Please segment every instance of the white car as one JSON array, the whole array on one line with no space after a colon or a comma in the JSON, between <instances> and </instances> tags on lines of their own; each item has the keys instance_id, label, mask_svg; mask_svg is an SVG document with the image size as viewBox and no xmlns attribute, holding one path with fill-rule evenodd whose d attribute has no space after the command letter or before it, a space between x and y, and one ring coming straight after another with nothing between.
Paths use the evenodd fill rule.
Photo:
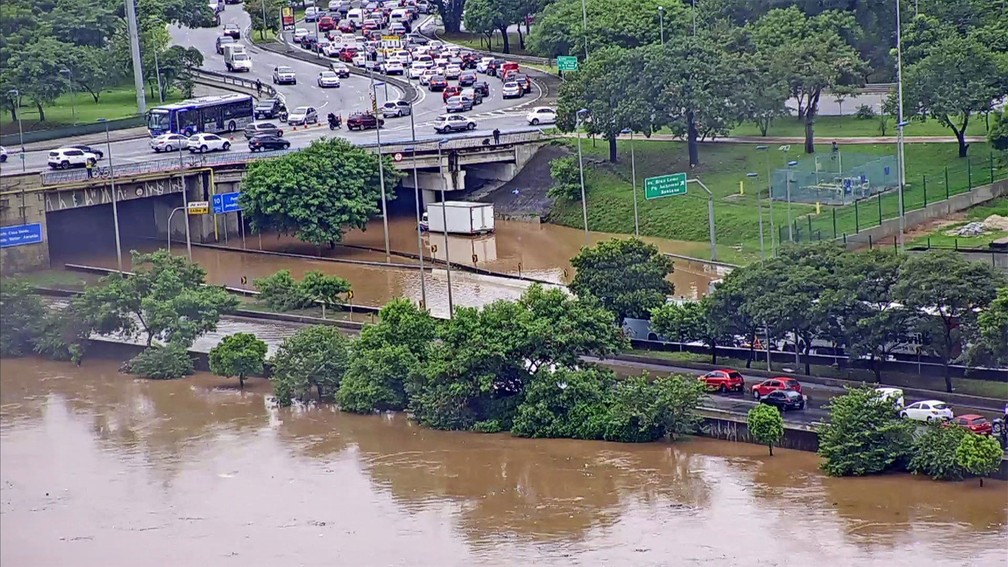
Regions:
<instances>
[{"instance_id":1,"label":"white car","mask_svg":"<svg viewBox=\"0 0 1008 567\"><path fill-rule=\"evenodd\" d=\"M8 151L2 146L0 146L0 163L4 163L7 161L8 157Z\"/></svg>"},{"instance_id":2,"label":"white car","mask_svg":"<svg viewBox=\"0 0 1008 567\"><path fill-rule=\"evenodd\" d=\"M483 57L477 62L476 67L476 71L483 74L487 73L488 67L490 63L494 60L494 57Z\"/></svg>"},{"instance_id":3,"label":"white car","mask_svg":"<svg viewBox=\"0 0 1008 567\"><path fill-rule=\"evenodd\" d=\"M250 57L244 53L235 53L226 63L227 69L233 72L249 72L252 68L252 62Z\"/></svg>"},{"instance_id":4,"label":"white car","mask_svg":"<svg viewBox=\"0 0 1008 567\"><path fill-rule=\"evenodd\" d=\"M548 124L552 124L556 122L556 109L549 107L535 107L528 113L526 118L530 125Z\"/></svg>"},{"instance_id":5,"label":"white car","mask_svg":"<svg viewBox=\"0 0 1008 567\"><path fill-rule=\"evenodd\" d=\"M333 71L323 71L319 73L317 81L319 87L324 88L340 88L340 80L338 75Z\"/></svg>"},{"instance_id":6,"label":"white car","mask_svg":"<svg viewBox=\"0 0 1008 567\"><path fill-rule=\"evenodd\" d=\"M926 400L913 403L903 408L900 413L901 417L914 420L930 422L940 420L950 420L954 417L952 409L945 402L937 400Z\"/></svg>"},{"instance_id":7,"label":"white car","mask_svg":"<svg viewBox=\"0 0 1008 567\"><path fill-rule=\"evenodd\" d=\"M446 114L438 117L435 121L433 126L435 131L440 134L470 130L474 130L477 126L476 122L460 114Z\"/></svg>"},{"instance_id":8,"label":"white car","mask_svg":"<svg viewBox=\"0 0 1008 567\"><path fill-rule=\"evenodd\" d=\"M891 401L896 409L901 409L904 405L904 394L903 389L887 387L882 387L874 389L879 398L885 399Z\"/></svg>"},{"instance_id":9,"label":"white car","mask_svg":"<svg viewBox=\"0 0 1008 567\"><path fill-rule=\"evenodd\" d=\"M305 28L296 28L293 33L293 39L295 43L300 43L302 39L310 34L309 30Z\"/></svg>"},{"instance_id":10,"label":"white car","mask_svg":"<svg viewBox=\"0 0 1008 567\"><path fill-rule=\"evenodd\" d=\"M414 62L409 68L408 73L408 77L411 79L419 79L428 68L422 63L418 62Z\"/></svg>"},{"instance_id":11,"label":"white car","mask_svg":"<svg viewBox=\"0 0 1008 567\"><path fill-rule=\"evenodd\" d=\"M388 75L400 75L404 74L405 70L402 63L398 61L389 61L382 64L382 72Z\"/></svg>"},{"instance_id":12,"label":"white car","mask_svg":"<svg viewBox=\"0 0 1008 567\"><path fill-rule=\"evenodd\" d=\"M278 66L274 68L272 75L272 80L273 84L295 84L297 83L295 71L291 68L287 66Z\"/></svg>"},{"instance_id":13,"label":"white car","mask_svg":"<svg viewBox=\"0 0 1008 567\"><path fill-rule=\"evenodd\" d=\"M150 142L150 146L157 154L163 151L170 152L186 148L188 144L188 138L180 134L168 133L152 138Z\"/></svg>"},{"instance_id":14,"label":"white car","mask_svg":"<svg viewBox=\"0 0 1008 567\"><path fill-rule=\"evenodd\" d=\"M71 167L85 167L89 162L93 165L98 162L99 157L95 154L76 148L71 148L58 148L49 152L48 159L48 166L54 169L68 169Z\"/></svg>"},{"instance_id":15,"label":"white car","mask_svg":"<svg viewBox=\"0 0 1008 567\"><path fill-rule=\"evenodd\" d=\"M419 81L421 85L428 85L431 77L437 75L437 71L431 68L427 68L420 76Z\"/></svg>"},{"instance_id":16,"label":"white car","mask_svg":"<svg viewBox=\"0 0 1008 567\"><path fill-rule=\"evenodd\" d=\"M502 96L504 99L513 98L519 98L523 96L524 92L523 87L516 82L508 82L503 85L502 90Z\"/></svg>"},{"instance_id":17,"label":"white car","mask_svg":"<svg viewBox=\"0 0 1008 567\"><path fill-rule=\"evenodd\" d=\"M230 141L214 134L206 133L194 134L188 141L187 146L190 152L196 152L205 153L209 151L228 151L231 146Z\"/></svg>"},{"instance_id":18,"label":"white car","mask_svg":"<svg viewBox=\"0 0 1008 567\"><path fill-rule=\"evenodd\" d=\"M349 78L350 74L350 69L343 63L335 63L332 65L332 69L336 74L340 78Z\"/></svg>"},{"instance_id":19,"label":"white car","mask_svg":"<svg viewBox=\"0 0 1008 567\"><path fill-rule=\"evenodd\" d=\"M355 67L364 68L367 62L367 58L363 52L359 52L358 54L353 57L352 62Z\"/></svg>"},{"instance_id":20,"label":"white car","mask_svg":"<svg viewBox=\"0 0 1008 567\"><path fill-rule=\"evenodd\" d=\"M456 64L448 64L445 68L445 74L447 79L452 80L457 80L461 74L462 70L460 66Z\"/></svg>"},{"instance_id":21,"label":"white car","mask_svg":"<svg viewBox=\"0 0 1008 567\"><path fill-rule=\"evenodd\" d=\"M328 43L323 45L322 50L322 54L326 56L331 58L335 58L339 56L339 53L343 46L331 41Z\"/></svg>"},{"instance_id":22,"label":"white car","mask_svg":"<svg viewBox=\"0 0 1008 567\"><path fill-rule=\"evenodd\" d=\"M380 110L385 118L408 116L411 112L411 103L402 100L386 101L381 107Z\"/></svg>"}]
</instances>

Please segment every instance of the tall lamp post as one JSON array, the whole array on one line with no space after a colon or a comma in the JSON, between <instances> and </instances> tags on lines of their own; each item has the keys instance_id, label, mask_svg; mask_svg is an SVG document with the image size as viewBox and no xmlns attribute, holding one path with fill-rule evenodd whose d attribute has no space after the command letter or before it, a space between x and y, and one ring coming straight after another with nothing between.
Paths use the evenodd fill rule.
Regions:
<instances>
[{"instance_id":1,"label":"tall lamp post","mask_svg":"<svg viewBox=\"0 0 1008 567\"><path fill-rule=\"evenodd\" d=\"M658 6L657 9L659 14L660 24L660 37L661 45L665 45L664 28L664 14L665 8L662 6Z\"/></svg>"},{"instance_id":2,"label":"tall lamp post","mask_svg":"<svg viewBox=\"0 0 1008 567\"><path fill-rule=\"evenodd\" d=\"M438 141L437 145L439 173L442 179L441 200L442 217L444 237L446 271L447 283L447 293L449 313L449 319L453 318L453 299L451 283L451 265L449 249L448 227L446 217L446 207L445 203L446 199L445 193L447 182L443 169L441 149L442 145L448 142L447 138Z\"/></svg>"},{"instance_id":3,"label":"tall lamp post","mask_svg":"<svg viewBox=\"0 0 1008 567\"><path fill-rule=\"evenodd\" d=\"M119 273L123 273L122 251L120 233L117 205L117 200L114 176L114 172L109 130L108 120L104 118L99 118L98 121L105 124L107 150L108 154L109 170L109 177L111 186L113 218L116 247L117 262Z\"/></svg>"},{"instance_id":4,"label":"tall lamp post","mask_svg":"<svg viewBox=\"0 0 1008 567\"><path fill-rule=\"evenodd\" d=\"M373 70L368 74L371 82L371 91L372 109L376 122L376 138L378 147L379 173L381 191L385 254L386 263L391 263L387 208L386 191L383 162L382 158L381 127L382 121L378 113L376 88L379 83L374 82Z\"/></svg>"},{"instance_id":5,"label":"tall lamp post","mask_svg":"<svg viewBox=\"0 0 1008 567\"><path fill-rule=\"evenodd\" d=\"M639 237L639 222L636 186L635 153L634 155L633 132L631 129L628 128L621 130L621 134L629 134L630 140L631 166L633 196L634 216L635 236Z\"/></svg>"},{"instance_id":6,"label":"tall lamp post","mask_svg":"<svg viewBox=\"0 0 1008 567\"><path fill-rule=\"evenodd\" d=\"M791 187L791 176L794 166L798 164L798 162L793 160L788 162L787 161L788 169L786 180L787 217L789 238L789 242L794 242L792 214Z\"/></svg>"},{"instance_id":7,"label":"tall lamp post","mask_svg":"<svg viewBox=\"0 0 1008 567\"><path fill-rule=\"evenodd\" d=\"M188 204L187 189L185 185L183 148L184 144L180 142L179 147L180 182L182 187L183 206L186 210L186 216L184 214L185 230L188 258L192 263L192 253L190 229L188 215ZM176 112L176 125L179 135L184 136L181 124L181 118L178 112ZM170 221L167 229L170 237Z\"/></svg>"},{"instance_id":8,"label":"tall lamp post","mask_svg":"<svg viewBox=\"0 0 1008 567\"><path fill-rule=\"evenodd\" d=\"M590 236L588 224L586 197L584 178L583 158L581 142L581 124L583 116L588 113L588 109L579 109L576 114L577 143L580 181L580 190L581 194L583 218L585 237L585 244L587 247L590 243Z\"/></svg>"},{"instance_id":9,"label":"tall lamp post","mask_svg":"<svg viewBox=\"0 0 1008 567\"><path fill-rule=\"evenodd\" d=\"M586 0L581 0L582 13L583 19L583 36L585 56L585 62L587 62L589 53L588 42L587 17Z\"/></svg>"},{"instance_id":10,"label":"tall lamp post","mask_svg":"<svg viewBox=\"0 0 1008 567\"><path fill-rule=\"evenodd\" d=\"M60 70L60 74L67 74L70 85L71 91L71 106L72 116L74 121L74 125L76 125L75 98L75 91L73 87L73 78L72 71L68 68L64 68Z\"/></svg>"},{"instance_id":11,"label":"tall lamp post","mask_svg":"<svg viewBox=\"0 0 1008 567\"><path fill-rule=\"evenodd\" d=\"M760 249L760 254L761 264L765 259L764 230L762 208L759 192L760 193L759 189L757 189L756 196L758 210L758 214ZM747 173L747 178L758 178L758 173L754 172Z\"/></svg>"},{"instance_id":12,"label":"tall lamp post","mask_svg":"<svg viewBox=\"0 0 1008 567\"><path fill-rule=\"evenodd\" d=\"M773 210L773 204L774 198L772 194L772 181L769 154L769 147L766 145L759 145L755 147L757 151L765 152L766 162L769 211L769 224L771 240L770 244L771 256L776 256L776 247L775 242L776 234Z\"/></svg>"},{"instance_id":13,"label":"tall lamp post","mask_svg":"<svg viewBox=\"0 0 1008 567\"><path fill-rule=\"evenodd\" d=\"M424 256L421 230L420 226L421 220L421 194L418 181L418 171L416 159L416 146L414 145L403 149L412 154L413 164L413 178L415 191L417 232L418 254L420 265L421 300L423 308L427 309L427 300L424 267ZM412 142L416 145L416 139L415 122L413 112L414 109L412 101L410 107L410 118Z\"/></svg>"},{"instance_id":14,"label":"tall lamp post","mask_svg":"<svg viewBox=\"0 0 1008 567\"><path fill-rule=\"evenodd\" d=\"M20 100L20 92L16 89L11 89L7 93L11 100L12 106L16 107L15 113L17 116L19 137L20 149L20 158L22 165L22 172L26 172L25 155L25 150L23 136L23 132L20 108L19 104Z\"/></svg>"},{"instance_id":15,"label":"tall lamp post","mask_svg":"<svg viewBox=\"0 0 1008 567\"><path fill-rule=\"evenodd\" d=\"M904 142L904 128L907 124L904 114L902 73L901 26L900 0L896 0L897 50L897 74L898 108L899 117L897 126L898 134L898 194L899 234L898 238L900 251L903 252L905 248L904 238L905 228L904 204L905 165Z\"/></svg>"}]
</instances>

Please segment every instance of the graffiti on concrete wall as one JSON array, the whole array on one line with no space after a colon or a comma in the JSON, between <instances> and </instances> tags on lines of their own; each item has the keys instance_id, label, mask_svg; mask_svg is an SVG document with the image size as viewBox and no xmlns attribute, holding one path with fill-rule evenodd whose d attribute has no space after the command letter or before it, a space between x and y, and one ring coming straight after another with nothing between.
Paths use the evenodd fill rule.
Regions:
<instances>
[{"instance_id":1,"label":"graffiti on concrete wall","mask_svg":"<svg viewBox=\"0 0 1008 567\"><path fill-rule=\"evenodd\" d=\"M52 212L100 205L111 204L113 199L112 187L107 185L99 187L51 191L45 194L45 208L47 212ZM173 193L181 193L183 189L183 180L179 178L166 178L133 183L127 183L116 185L115 190L115 197L117 201L121 201L160 196Z\"/></svg>"}]
</instances>

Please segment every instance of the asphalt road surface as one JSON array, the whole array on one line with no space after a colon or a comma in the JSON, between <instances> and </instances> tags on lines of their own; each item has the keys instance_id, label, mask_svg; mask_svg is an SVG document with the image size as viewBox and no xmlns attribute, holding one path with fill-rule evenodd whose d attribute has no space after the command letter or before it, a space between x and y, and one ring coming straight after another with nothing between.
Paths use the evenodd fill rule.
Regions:
<instances>
[{"instance_id":1,"label":"asphalt road surface","mask_svg":"<svg viewBox=\"0 0 1008 567\"><path fill-rule=\"evenodd\" d=\"M216 40L224 24L237 23L242 30L242 41L247 44L253 63L252 71L241 75L246 78L259 79L266 85L272 85L272 71L275 66L284 65L295 69L299 84L275 86L286 98L288 107L313 106L318 110L323 124L328 113L332 112L344 116L369 108L370 79L355 75L343 80L340 89L323 89L317 86L316 79L319 72L328 67L329 59L322 57L317 65L270 52L255 46L249 40L250 18L240 5L227 5L221 16L221 27L192 29L174 27L170 29L173 44L198 48L204 55L204 70L226 73L222 55L216 54ZM479 127L472 133L490 135L495 128L505 132L529 127L525 117L528 111L543 94L537 84L531 93L519 99L503 100L500 94L501 81L493 77L480 76L488 81L492 94L465 116L475 120ZM414 119L417 138L429 138L437 136L432 127L435 118L445 112L440 93L433 93L417 84L420 97L414 106ZM294 131L284 127L284 137L290 140L293 148L305 147L314 139L324 136L342 137L356 143L373 143L377 142L375 130L349 132L344 128L331 131L324 126ZM110 154L115 163L135 163L165 157L150 150L146 139L112 142L110 152L103 146L105 166ZM399 142L412 138L410 117L389 118L381 132L382 143ZM25 162L27 171L46 170L48 150L26 151ZM234 150L247 150L244 134L237 132L232 137ZM386 100L386 86L378 86L376 90L379 105ZM401 97L400 91L387 84L389 101ZM4 173L20 173L20 167L4 167ZM12 155L7 164L17 163L17 156ZM60 141L52 141L52 149L60 146ZM382 75L376 75L374 80L381 81Z\"/></svg>"}]
</instances>

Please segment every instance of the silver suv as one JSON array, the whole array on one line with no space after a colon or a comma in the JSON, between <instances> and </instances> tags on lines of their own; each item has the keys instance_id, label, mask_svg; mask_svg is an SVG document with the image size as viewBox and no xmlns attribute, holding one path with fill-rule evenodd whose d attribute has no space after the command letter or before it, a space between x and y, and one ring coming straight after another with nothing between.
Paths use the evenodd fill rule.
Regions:
<instances>
[{"instance_id":1,"label":"silver suv","mask_svg":"<svg viewBox=\"0 0 1008 567\"><path fill-rule=\"evenodd\" d=\"M446 114L438 117L434 124L434 130L440 134L470 130L476 129L476 122L460 114Z\"/></svg>"},{"instance_id":2,"label":"silver suv","mask_svg":"<svg viewBox=\"0 0 1008 567\"><path fill-rule=\"evenodd\" d=\"M255 136L261 134L269 134L277 136L282 136L283 132L275 123L269 122L254 122L245 126L244 133L247 140Z\"/></svg>"}]
</instances>

